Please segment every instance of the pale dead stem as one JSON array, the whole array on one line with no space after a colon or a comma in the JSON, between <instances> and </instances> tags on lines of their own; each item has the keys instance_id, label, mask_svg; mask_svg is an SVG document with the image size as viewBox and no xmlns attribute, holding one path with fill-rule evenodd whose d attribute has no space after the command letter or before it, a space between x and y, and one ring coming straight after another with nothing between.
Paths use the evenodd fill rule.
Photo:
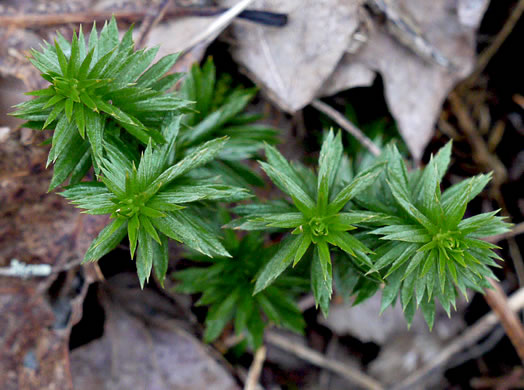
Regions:
<instances>
[{"instance_id":1,"label":"pale dead stem","mask_svg":"<svg viewBox=\"0 0 524 390\"><path fill-rule=\"evenodd\" d=\"M379 156L381 152L380 148L370 139L357 127L350 122L339 112L328 105L317 99L311 103L312 106L332 119L346 131L352 135L365 147L375 156Z\"/></svg>"},{"instance_id":2,"label":"pale dead stem","mask_svg":"<svg viewBox=\"0 0 524 390\"><path fill-rule=\"evenodd\" d=\"M503 27L495 37L493 41L479 56L475 70L464 83L466 85L472 85L484 70L490 61L508 37L512 32L515 26L524 12L524 0L520 0L518 4L514 8L512 12L506 21Z\"/></svg>"},{"instance_id":3,"label":"pale dead stem","mask_svg":"<svg viewBox=\"0 0 524 390\"><path fill-rule=\"evenodd\" d=\"M126 20L132 22L141 22L152 12L148 7L143 9L125 10L94 10L88 9L75 12L31 14L18 13L16 14L0 14L0 25L4 27L29 28L56 26L72 23L92 23L95 21L104 21L109 19L113 16L118 20ZM190 16L214 16L220 14L224 10L216 7L197 8L191 7L182 7L168 4L164 12L165 18L172 18ZM154 16L159 15L156 12Z\"/></svg>"},{"instance_id":4,"label":"pale dead stem","mask_svg":"<svg viewBox=\"0 0 524 390\"><path fill-rule=\"evenodd\" d=\"M258 384L262 369L266 356L266 346L262 346L257 349L255 354L254 359L249 369L247 377L245 383L244 390L257 390L260 385Z\"/></svg>"},{"instance_id":5,"label":"pale dead stem","mask_svg":"<svg viewBox=\"0 0 524 390\"><path fill-rule=\"evenodd\" d=\"M410 375L395 387L394 390L398 390L410 388L418 384L430 373L439 367L443 366L457 353L473 345L490 331L500 320L494 312L490 312L484 316L460 335L453 340L435 356L430 360L432 361ZM513 312L518 312L524 308L524 287L517 291L508 299L507 304L504 310L509 310Z\"/></svg>"},{"instance_id":6,"label":"pale dead stem","mask_svg":"<svg viewBox=\"0 0 524 390\"><path fill-rule=\"evenodd\" d=\"M491 243L496 243L516 236L524 233L524 222L521 222L513 227L509 232L504 233L492 236L486 237L485 240Z\"/></svg>"},{"instance_id":7,"label":"pale dead stem","mask_svg":"<svg viewBox=\"0 0 524 390\"><path fill-rule=\"evenodd\" d=\"M226 28L233 20L237 16L247 8L255 0L240 0L233 6L223 13L215 20L203 31L191 40L185 47L182 51L184 52L189 50L199 44L203 42L212 40Z\"/></svg>"},{"instance_id":8,"label":"pale dead stem","mask_svg":"<svg viewBox=\"0 0 524 390\"><path fill-rule=\"evenodd\" d=\"M172 0L163 0L162 4L157 8L157 12L153 15L146 17L142 23L139 34L138 38L136 40L136 48L139 49L143 47L148 37L150 32L159 24L164 17L169 6Z\"/></svg>"},{"instance_id":9,"label":"pale dead stem","mask_svg":"<svg viewBox=\"0 0 524 390\"><path fill-rule=\"evenodd\" d=\"M516 350L522 362L524 363L524 328L517 314L509 307L506 295L500 286L496 281L489 279L493 289L486 289L485 298L488 304L499 318L508 336Z\"/></svg>"},{"instance_id":10,"label":"pale dead stem","mask_svg":"<svg viewBox=\"0 0 524 390\"><path fill-rule=\"evenodd\" d=\"M344 364L337 360L331 359L312 349L302 345L295 343L291 340L285 337L275 333L270 330L264 335L267 342L308 362L319 367L324 368L333 372L348 380L350 382L358 385L364 388L372 390L380 390L385 389L380 382L356 369Z\"/></svg>"}]
</instances>

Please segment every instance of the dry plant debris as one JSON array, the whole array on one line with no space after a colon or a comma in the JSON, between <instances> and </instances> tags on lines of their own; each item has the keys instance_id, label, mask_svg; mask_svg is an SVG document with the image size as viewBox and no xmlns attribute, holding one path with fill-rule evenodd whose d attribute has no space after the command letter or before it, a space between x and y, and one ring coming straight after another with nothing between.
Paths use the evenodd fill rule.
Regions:
<instances>
[{"instance_id":1,"label":"dry plant debris","mask_svg":"<svg viewBox=\"0 0 524 390\"><path fill-rule=\"evenodd\" d=\"M262 86L269 97L285 110L292 112L299 110L317 98L344 88L369 85L372 81L374 71L382 76L388 105L414 158L419 160L434 131L434 126L445 98L456 83L467 76L472 70L475 59L475 33L488 1L454 0L436 1L426 0L391 0L385 2L399 9L415 21L428 41L453 64L453 69L448 69L420 58L411 51L375 19L370 22L362 0L309 2L281 0L260 0L253 5L289 14L289 25L282 29L270 29L252 25L234 23L233 29L237 42L232 51L237 62L244 66L251 77ZM370 24L366 41L362 44L363 24ZM225 4L231 4L233 0L226 0Z\"/></svg>"},{"instance_id":2,"label":"dry plant debris","mask_svg":"<svg viewBox=\"0 0 524 390\"><path fill-rule=\"evenodd\" d=\"M76 390L124 390L135 389L164 390L168 389L177 390L203 390L207 389L220 390L237 390L238 388L232 376L211 355L208 348L182 328L176 321L152 312L151 303L141 298L145 295L136 284L136 289L127 293L134 298L133 312L128 311L125 304L115 297L110 290L101 295L106 317L103 337L74 350L71 355L71 371Z\"/></svg>"}]
</instances>

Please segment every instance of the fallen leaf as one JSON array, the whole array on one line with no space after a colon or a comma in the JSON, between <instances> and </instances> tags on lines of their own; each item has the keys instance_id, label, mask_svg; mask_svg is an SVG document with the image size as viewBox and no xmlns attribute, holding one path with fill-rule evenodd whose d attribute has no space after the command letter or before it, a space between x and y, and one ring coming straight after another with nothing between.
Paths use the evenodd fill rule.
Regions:
<instances>
[{"instance_id":1,"label":"fallen leaf","mask_svg":"<svg viewBox=\"0 0 524 390\"><path fill-rule=\"evenodd\" d=\"M390 386L397 384L410 374L432 361L437 354L445 347L442 341L434 333L422 334L414 334L411 332L403 332L393 335L387 343L381 349L377 358L370 363L369 368L369 373L378 379L383 383ZM439 367L425 377L422 382L418 384L418 389L437 388L445 388L440 381L443 379L444 367Z\"/></svg>"},{"instance_id":2,"label":"fallen leaf","mask_svg":"<svg viewBox=\"0 0 524 390\"><path fill-rule=\"evenodd\" d=\"M369 86L373 81L375 72L380 74L384 81L386 101L414 158L419 160L433 133L435 123L444 100L455 84L471 72L475 59L475 33L489 0L393 0L386 2L394 5L415 22L429 43L453 63L454 68L450 70L419 57L393 37L379 21L363 10L364 0L332 1L301 1L267 0L254 3L260 8L289 14L289 25L279 30L235 22L232 29L237 42L231 50L238 63L246 67L248 75L256 82L260 84L271 99L287 112L294 112L309 104L314 98L326 96L357 86ZM362 41L362 25L371 24L366 41ZM223 0L229 5L232 0Z\"/></svg>"},{"instance_id":3,"label":"fallen leaf","mask_svg":"<svg viewBox=\"0 0 524 390\"><path fill-rule=\"evenodd\" d=\"M341 91L357 87L366 87L372 85L376 77L376 73L363 63L359 63L352 54L345 54L333 73L330 77L324 84L318 96L323 97L333 95Z\"/></svg>"},{"instance_id":4,"label":"fallen leaf","mask_svg":"<svg viewBox=\"0 0 524 390\"><path fill-rule=\"evenodd\" d=\"M210 354L208 349L180 326L178 322L166 316L160 316L158 311L150 307L148 301L143 301L144 293L137 287L134 292L134 303L132 311L127 311L118 297L123 295L109 292L101 294L106 317L103 337L71 352L71 370L76 390L122 390L137 389L160 390L234 390L238 388L233 378ZM136 311L142 305L142 314Z\"/></svg>"},{"instance_id":5,"label":"fallen leaf","mask_svg":"<svg viewBox=\"0 0 524 390\"><path fill-rule=\"evenodd\" d=\"M408 10L412 17L431 44L454 64L455 70L448 70L439 65L427 62L414 54L390 35L384 28L377 28L372 30L367 42L354 57L355 61L362 63L381 74L384 82L386 100L393 116L396 120L401 133L414 158L419 160L434 131L434 126L444 101L451 90L458 81L464 78L472 71L475 59L475 35L477 25L471 26L471 18L468 19L468 25L464 25L457 12L457 0L434 1L430 0L396 0L395 3L402 9ZM458 4L464 3L472 0L460 0Z\"/></svg>"},{"instance_id":6,"label":"fallen leaf","mask_svg":"<svg viewBox=\"0 0 524 390\"><path fill-rule=\"evenodd\" d=\"M349 303L331 305L328 318L319 317L319 321L338 335L351 335L364 342L373 342L380 345L388 344L394 334L406 331L407 327L403 312L400 305L388 308L380 315L381 298L379 293L359 305L353 306ZM460 315L454 315L449 319L443 310L439 305L437 312L433 333L443 340L448 339L466 326ZM420 312L417 311L410 329L411 334L429 334L430 332ZM465 303L462 299L457 306L459 310L464 310Z\"/></svg>"},{"instance_id":7,"label":"fallen leaf","mask_svg":"<svg viewBox=\"0 0 524 390\"><path fill-rule=\"evenodd\" d=\"M146 45L149 47L159 46L159 51L155 60L157 60L166 55L180 52L188 48L187 44L218 17L186 17L161 23L150 32ZM187 72L193 64L201 61L210 42L206 41L201 44L197 45L180 57L175 66L175 72Z\"/></svg>"},{"instance_id":8,"label":"fallen leaf","mask_svg":"<svg viewBox=\"0 0 524 390\"><path fill-rule=\"evenodd\" d=\"M232 24L232 30L237 42L232 48L232 53L235 60L246 68L250 77L263 86L266 92L280 107L289 112L294 112L301 109L308 104L317 96L323 85L333 72L350 43L352 36L359 24L357 12L361 3L359 0L259 0L253 3L253 8L288 14L288 25L281 28L274 28L239 22ZM229 7L234 1L226 0L221 3Z\"/></svg>"}]
</instances>

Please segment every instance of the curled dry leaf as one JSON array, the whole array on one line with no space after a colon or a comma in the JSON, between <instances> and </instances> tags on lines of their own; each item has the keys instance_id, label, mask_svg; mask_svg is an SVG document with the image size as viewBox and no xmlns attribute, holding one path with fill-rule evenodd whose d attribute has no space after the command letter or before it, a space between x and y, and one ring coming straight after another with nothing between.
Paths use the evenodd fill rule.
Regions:
<instances>
[{"instance_id":1,"label":"curled dry leaf","mask_svg":"<svg viewBox=\"0 0 524 390\"><path fill-rule=\"evenodd\" d=\"M457 82L464 78L472 71L475 59L475 33L477 25L471 26L472 15L468 19L468 25L462 24L463 20L457 12L457 5L468 1L447 0L443 1L419 0L396 0L399 9L409 10L413 20L417 23L429 42L448 59L453 63L454 69L449 70L439 65L423 60L408 49L381 27L371 31L368 41L355 56L355 60L380 73L384 81L386 99L392 114L396 120L400 131L414 158L420 159L427 144L432 136L437 118L446 97ZM476 10L482 15L483 7Z\"/></svg>"},{"instance_id":2,"label":"curled dry leaf","mask_svg":"<svg viewBox=\"0 0 524 390\"><path fill-rule=\"evenodd\" d=\"M328 319L319 317L320 322L338 335L342 336L350 334L363 342L373 342L379 345L386 345L392 341L393 335L407 331L405 320L401 305L397 304L393 307L389 307L380 315L381 299L380 295L375 295L366 301L355 306L348 303L332 305ZM433 334L443 341L447 340L462 330L465 326L463 319L458 315L449 318L441 307L437 311L434 329L430 332L421 314L417 312L410 328L410 333L424 335ZM462 298L458 303L457 308L461 311L465 310L465 302Z\"/></svg>"},{"instance_id":3,"label":"curled dry leaf","mask_svg":"<svg viewBox=\"0 0 524 390\"><path fill-rule=\"evenodd\" d=\"M282 108L291 112L301 109L315 98L325 96L353 87L370 85L373 81L375 72L380 74L384 81L386 99L402 135L415 159L420 159L426 145L433 134L434 124L445 98L456 83L471 72L475 58L475 31L490 0L388 0L383 2L399 10L400 15L413 20L431 45L453 63L453 69L448 69L420 58L390 33L379 19L372 16L362 8L374 0L318 1L260 0L253 6L289 14L289 25L282 29L276 29L237 23L232 27L237 43L232 50L234 58L247 69L249 75L262 86L268 95ZM363 43L361 33L368 29L368 37ZM224 0L225 4L231 4L232 0Z\"/></svg>"},{"instance_id":4,"label":"curled dry leaf","mask_svg":"<svg viewBox=\"0 0 524 390\"><path fill-rule=\"evenodd\" d=\"M238 22L233 23L233 31L237 41L232 50L234 59L246 68L250 76L263 86L265 90L280 107L291 113L301 109L312 101L334 70L350 43L353 35L359 25L358 10L362 1L357 0L258 0L253 3L253 8L288 14L289 24L282 28L273 28ZM236 0L227 0L220 3L227 6L234 4Z\"/></svg>"},{"instance_id":5,"label":"curled dry leaf","mask_svg":"<svg viewBox=\"0 0 524 390\"><path fill-rule=\"evenodd\" d=\"M141 299L145 296L137 287L133 295L134 306L129 313L118 299L121 294L102 294L106 317L103 337L73 351L71 355L71 370L76 390L120 390L139 389L160 390L170 389L175 390L208 390L234 390L238 388L233 378L210 354L207 348L199 341L181 328L175 320L159 315L156 310L151 310L150 303ZM142 302L140 314L139 302ZM156 300L162 300L158 295Z\"/></svg>"}]
</instances>

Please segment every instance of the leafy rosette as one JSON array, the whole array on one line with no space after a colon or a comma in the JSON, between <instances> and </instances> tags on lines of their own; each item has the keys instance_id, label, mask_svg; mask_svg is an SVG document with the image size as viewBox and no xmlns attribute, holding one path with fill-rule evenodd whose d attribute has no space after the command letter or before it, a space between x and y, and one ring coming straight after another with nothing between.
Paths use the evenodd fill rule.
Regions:
<instances>
[{"instance_id":1,"label":"leafy rosette","mask_svg":"<svg viewBox=\"0 0 524 390\"><path fill-rule=\"evenodd\" d=\"M305 325L302 314L294 302L298 294L307 290L308 284L304 279L286 274L282 275L273 285L253 296L255 278L274 252L273 247L265 247L262 234L251 232L239 240L232 231L228 230L222 243L232 257L217 256L211 259L195 253L185 256L199 263L198 265L175 273L174 278L180 282L176 288L178 292L193 294L198 293L202 294L197 303L198 306L205 305L209 307L205 322L206 328L204 335L205 341L211 342L218 338L228 324L232 322L236 334L245 336L249 345L256 349L262 345L264 330L268 323L302 333Z\"/></svg>"},{"instance_id":2,"label":"leafy rosette","mask_svg":"<svg viewBox=\"0 0 524 390\"><path fill-rule=\"evenodd\" d=\"M158 129L167 112L186 111L191 102L177 97L171 93L164 93L181 77L176 74L166 75L176 61L178 54L168 55L151 66L159 48L134 51L131 27L120 41L116 22L113 17L109 24L105 23L99 35L94 24L87 44L81 28L78 36L74 32L71 44L59 33L54 45L46 43L40 51L32 50L31 63L42 72L42 77L51 84L47 88L27 93L37 97L19 105L13 115L28 120L26 126L39 129L54 128L52 146L47 163L55 162L55 172L51 189L62 183L69 175L73 174L73 182L78 182L85 174L92 162L97 170L102 157L105 132L108 118L135 139L145 145L151 137L157 143L165 142Z\"/></svg>"},{"instance_id":3,"label":"leafy rosette","mask_svg":"<svg viewBox=\"0 0 524 390\"><path fill-rule=\"evenodd\" d=\"M255 158L264 147L264 143L273 144L277 142L278 130L264 124L258 123L262 116L245 112L247 106L256 95L257 88L246 88L234 85L230 75L224 74L217 79L216 69L212 60L208 59L203 66L195 64L184 79L180 92L181 97L195 102L194 111L185 115L178 145L180 152L185 153L198 144L213 138L226 136L230 139L227 145L219 154L216 160L210 163L206 168L215 175L219 174L230 184L242 186L256 185L263 186L264 182L254 171L240 161Z\"/></svg>"},{"instance_id":4,"label":"leafy rosette","mask_svg":"<svg viewBox=\"0 0 524 390\"><path fill-rule=\"evenodd\" d=\"M387 284L383 292L382 310L394 303L399 295L409 325L418 306L421 310L429 326L433 326L435 314L435 300L439 301L449 315L451 306L455 305L458 290L467 297L467 287L480 292L490 287L488 278L496 279L490 267L497 267L496 259L501 260L494 250L497 246L481 239L485 237L506 232L510 225L497 216L497 211L481 214L464 219L468 203L479 194L490 180L492 174L481 174L458 183L441 193L441 182L450 162L451 141L434 156L424 169L408 172L402 157L393 146L387 152L388 167L382 187L375 187L376 193L358 197L358 201L368 209L389 216L382 220L384 226L370 232L379 237L382 244L375 249L376 253L373 257L375 268L385 273Z\"/></svg>"},{"instance_id":5,"label":"leafy rosette","mask_svg":"<svg viewBox=\"0 0 524 390\"><path fill-rule=\"evenodd\" d=\"M340 134L336 136L331 131L323 143L319 159L318 176L306 168L291 165L274 147L266 146L267 163L261 161L262 168L277 187L290 196L292 203L252 205L247 206L251 214L235 222L232 226L247 230L256 230L266 228L293 229L290 236L285 238L280 248L258 276L255 288L255 294L267 287L291 264L296 265L303 257L311 246L313 250L313 259L311 265L311 286L317 303L326 316L332 292L332 270L330 246L338 248L346 253L356 262L369 269L374 268L368 254L372 251L348 231L356 229L355 225L373 219L375 214L363 211L359 212L343 210L350 200L363 190L372 185L382 170L383 164L379 163L362 172L340 190L334 185L343 152Z\"/></svg>"},{"instance_id":6,"label":"leafy rosette","mask_svg":"<svg viewBox=\"0 0 524 390\"><path fill-rule=\"evenodd\" d=\"M162 282L166 274L168 258L167 247L167 238L174 239L208 256L230 256L220 242L214 229L200 217L198 211L194 206L197 202L210 201L237 201L248 197L247 191L243 189L215 183L216 180L190 176L191 171L211 161L226 143L226 138L216 139L199 146L190 154L176 163L172 159L173 155L167 151L174 149L180 123L180 117L176 117L167 121L161 133L167 142L161 145L153 146L150 141L141 158L137 169L135 160L120 149L110 144L106 144L106 156L102 159L100 182L83 182L69 187L61 194L90 215L110 214L112 220L92 243L85 256L85 261L96 261L115 247L128 234L132 258L137 250L136 262L138 275L142 286L149 277L153 266L157 277Z\"/></svg>"}]
</instances>

